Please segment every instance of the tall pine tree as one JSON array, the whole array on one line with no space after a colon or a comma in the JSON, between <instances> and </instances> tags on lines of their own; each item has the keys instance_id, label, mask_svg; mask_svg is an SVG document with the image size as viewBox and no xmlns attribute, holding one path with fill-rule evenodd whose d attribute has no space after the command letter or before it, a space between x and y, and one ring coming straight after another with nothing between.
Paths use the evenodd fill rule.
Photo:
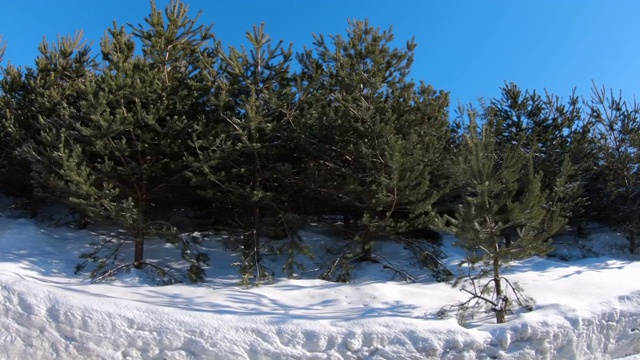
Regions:
<instances>
[{"instance_id":1,"label":"tall pine tree","mask_svg":"<svg viewBox=\"0 0 640 360\"><path fill-rule=\"evenodd\" d=\"M623 97L621 93L616 96L612 90L609 94L604 88L597 88L594 84L591 100L588 104L590 118L596 122L596 138L598 142L600 186L597 193L591 193L592 198L602 204L604 214L599 219L610 225L622 228L626 231L629 242L629 253L637 253L640 246L637 241L637 234L640 223L640 177L638 171L638 167L640 163L640 104L627 102Z\"/></svg>"},{"instance_id":2,"label":"tall pine tree","mask_svg":"<svg viewBox=\"0 0 640 360\"><path fill-rule=\"evenodd\" d=\"M394 36L391 29L384 31L369 25L368 21L350 21L347 36L332 35L329 42L322 34L315 36L314 48L299 55L306 86L310 87L308 102L312 102L305 110L305 131L312 152L307 173L307 184L327 208L328 212L341 213L345 218L354 217L363 221L362 226L357 230L356 237L361 243L361 260L373 260L372 249L374 237L418 225L424 226L424 220L432 211L432 206L443 191L447 153L450 135L447 110L448 94L423 84L416 84L408 79L416 45L411 39L401 48L392 47ZM409 218L409 221L396 221L398 217Z\"/></svg>"},{"instance_id":3,"label":"tall pine tree","mask_svg":"<svg viewBox=\"0 0 640 360\"><path fill-rule=\"evenodd\" d=\"M28 68L24 71L15 68L9 69L5 83L8 87L12 105L13 129L10 140L13 151L8 161L11 171L6 179L10 184L25 183L24 178L31 178L30 187L18 187L24 195L31 198L32 217L36 215L39 199L50 197L55 199L59 198L59 189L55 188L47 179L48 175L56 170L59 164L53 159L52 149L58 149L59 139L47 137L48 133L66 128L72 124L84 121L82 110L83 102L89 97L85 85L95 79L96 62L91 54L91 48L83 39L83 32L78 32L73 36L59 36L56 42L48 43L45 39L38 48L40 53L35 62L35 68Z\"/></svg>"},{"instance_id":4,"label":"tall pine tree","mask_svg":"<svg viewBox=\"0 0 640 360\"><path fill-rule=\"evenodd\" d=\"M270 272L262 266L260 237L264 235L262 219L268 216L281 217L289 208L289 197L293 195L287 185L292 175L290 145L285 136L297 115L296 105L295 80L291 67L292 54L291 45L285 47L281 41L274 43L261 24L246 34L250 49L230 47L228 53L222 55L219 88L216 96L217 122L215 117L203 123L193 142L198 155L192 159L196 169L192 173L192 179L204 195L214 200L216 205L229 209L228 215L242 230L242 260L241 271L244 283L257 282L270 279Z\"/></svg>"},{"instance_id":5,"label":"tall pine tree","mask_svg":"<svg viewBox=\"0 0 640 360\"><path fill-rule=\"evenodd\" d=\"M82 115L80 119L66 118L64 127L47 126L43 136L52 150L40 161L52 161L57 165L55 171L46 170L40 173L41 178L64 193L71 203L95 218L115 221L130 233L135 244L131 266L138 268L146 266L156 267L144 259L144 242L150 236L164 236L179 241L177 234L154 214L154 207L175 196L177 189L185 186L183 154L189 150L188 144L193 127L189 120L202 112L205 105L202 100L210 91L198 77L208 76L217 52L210 27L197 26L197 18L188 17L188 7L179 1L172 1L163 12L153 4L145 25L132 26L131 34L115 23L101 42L103 65L98 75L83 84ZM183 258L191 263L189 278L194 281L203 280L202 264L207 259L200 254L192 253L187 242L183 242ZM142 55L135 55L135 38L142 43Z\"/></svg>"},{"instance_id":6,"label":"tall pine tree","mask_svg":"<svg viewBox=\"0 0 640 360\"><path fill-rule=\"evenodd\" d=\"M596 159L596 152L592 136L593 120L584 119L579 98L573 94L565 102L558 97L548 93L541 95L535 92L523 91L516 85L512 83L501 88L501 97L492 100L484 110L492 124L499 148L517 144L524 150L533 153L534 169L542 173L542 189L552 196L562 196L565 208L561 213L579 227L588 215L588 202L583 191L590 178ZM557 177L564 172L570 172L570 180L563 189L554 189Z\"/></svg>"}]
</instances>

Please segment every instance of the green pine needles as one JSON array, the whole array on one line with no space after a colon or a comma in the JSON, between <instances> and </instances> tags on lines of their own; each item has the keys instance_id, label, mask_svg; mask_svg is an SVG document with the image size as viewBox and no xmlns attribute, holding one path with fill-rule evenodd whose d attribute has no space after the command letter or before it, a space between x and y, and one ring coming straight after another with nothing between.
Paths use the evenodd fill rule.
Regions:
<instances>
[{"instance_id":1,"label":"green pine needles","mask_svg":"<svg viewBox=\"0 0 640 360\"><path fill-rule=\"evenodd\" d=\"M145 25L133 26L131 34L114 23L101 42L102 65L98 66L89 56L90 50L81 40L80 34L73 38L62 38L50 48L44 43L41 48L42 55L38 60L38 73L34 80L38 100L46 111L37 114L41 131L29 147L33 172L37 182L64 195L70 206L95 219L113 221L127 230L135 245L131 267L155 267L144 259L144 243L147 238L156 236L175 237L172 231L159 231L153 208L164 206L169 194L186 180L181 161L182 154L190 150L187 135L191 129L189 119L198 106L203 89L194 78L209 70L207 42L213 38L206 28L194 26L196 20L187 18L187 8L179 2L172 2L163 14L153 6ZM186 242L182 242L184 259L192 265L188 275L192 281L204 281L202 266L206 264L206 256L193 253ZM142 42L142 55L134 55L135 46L134 37Z\"/></svg>"},{"instance_id":2,"label":"green pine needles","mask_svg":"<svg viewBox=\"0 0 640 360\"><path fill-rule=\"evenodd\" d=\"M534 255L543 255L550 250L550 237L565 228L568 219L562 216L560 204L548 201L549 196L542 186L542 172L535 172L533 152L522 147L517 142L498 147L491 120L478 127L475 111L470 110L468 127L458 157L459 178L464 189L464 196L453 217L445 215L441 219L441 227L455 235L459 239L457 243L468 251L466 265L470 267L467 284L463 285L462 290L470 294L472 299L455 306L463 311L471 303L475 306L489 304L496 317L497 323L504 323L512 302L509 292L514 293L517 304L524 305L523 298L518 289L502 275L503 268L511 262L528 258ZM490 281L483 286L477 286L476 281L488 275ZM478 274L470 272L477 266L481 267ZM558 183L565 181L562 177L557 179Z\"/></svg>"},{"instance_id":3,"label":"green pine needles","mask_svg":"<svg viewBox=\"0 0 640 360\"><path fill-rule=\"evenodd\" d=\"M361 246L360 261L377 261L372 251L375 238L383 234L392 234L427 226L427 220L433 213L433 205L447 189L447 154L451 133L448 120L448 94L421 83L417 84L408 78L416 44L410 40L402 47L391 47L394 37L391 29L383 31L370 25L367 21L351 21L346 37L339 35L330 36L330 42L322 35L315 36L314 48L299 55L305 90L313 94L303 104L307 107L300 126L305 131L306 146L315 150L308 153L310 167L303 177L320 204L325 203L324 213L334 213L358 220L359 224L355 229L349 229Z\"/></svg>"},{"instance_id":4,"label":"green pine needles","mask_svg":"<svg viewBox=\"0 0 640 360\"><path fill-rule=\"evenodd\" d=\"M84 219L78 227L92 223L120 227L127 236L105 237L84 258L77 271L88 268L94 281L106 280L119 271L135 269L157 274L160 283L205 280L208 258L180 232L214 230L224 234L231 251L237 252L241 284L255 285L274 281L274 271L267 266L271 256L284 256L282 273L291 278L312 271L325 280L350 282L352 272L364 261L376 263L408 282L417 278L376 252L381 239L396 241L440 282L453 276L435 239L441 235L432 229L453 233L468 255L462 289L470 294L470 300L452 307L459 310L492 309L501 323L516 304L528 304L520 289L504 277L505 268L512 262L546 254L552 246L552 236L568 228L580 235L590 221L623 228L629 236L629 252L638 252L640 107L595 87L591 101L583 102L573 93L566 101L553 95L520 90L515 84L504 84L499 97L482 104L481 111L468 110L469 120L450 120L448 93L410 78L417 43L412 40L398 44L391 29L380 29L365 21L349 21L345 34L315 35L312 46L296 53L292 45L270 38L263 23L247 31L245 47L223 47L210 26L201 25L185 4L176 0L159 10L152 1L151 11L141 24L124 26L114 23L94 49L80 32L41 43L34 67L4 66L0 83L0 186L3 193L26 199L33 218L44 201L61 202ZM179 274L145 254L145 245L160 238L175 245L182 255L185 274ZM329 260L310 251L316 247L298 233L311 221L345 238L324 246ZM185 212L199 217L180 224L168 215ZM303 268L315 256L325 261L310 271ZM0 59L5 48L0 39Z\"/></svg>"}]
</instances>

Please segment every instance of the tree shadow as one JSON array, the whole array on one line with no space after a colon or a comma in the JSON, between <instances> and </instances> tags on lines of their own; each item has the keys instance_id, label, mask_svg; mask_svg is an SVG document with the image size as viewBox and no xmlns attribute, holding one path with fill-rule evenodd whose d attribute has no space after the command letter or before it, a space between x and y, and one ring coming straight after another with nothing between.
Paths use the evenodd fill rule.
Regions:
<instances>
[{"instance_id":1,"label":"tree shadow","mask_svg":"<svg viewBox=\"0 0 640 360\"><path fill-rule=\"evenodd\" d=\"M171 294L147 289L147 292L153 294L153 301L148 301L149 304L221 315L254 316L266 317L275 321L306 320L346 321L385 317L420 318L417 312L418 306L397 301L377 303L373 305L364 304L360 305L346 305L340 304L338 299L325 299L314 302L293 305L268 295L248 290L240 291L236 289L217 296L218 300L208 300L203 296L186 296L182 294ZM289 287L285 292L299 290L294 287ZM309 289L307 286L300 289Z\"/></svg>"},{"instance_id":2,"label":"tree shadow","mask_svg":"<svg viewBox=\"0 0 640 360\"><path fill-rule=\"evenodd\" d=\"M566 262L552 258L534 257L518 263L510 265L504 270L504 274L508 276L521 273L534 272L541 274L549 272L561 272L565 270L565 274L555 277L556 280L570 277L587 273L599 272L613 270L621 270L634 261L629 259L623 260L613 259L609 257L605 257L587 258L570 262Z\"/></svg>"},{"instance_id":3,"label":"tree shadow","mask_svg":"<svg viewBox=\"0 0 640 360\"><path fill-rule=\"evenodd\" d=\"M91 232L67 229L43 228L28 220L0 219L0 263L12 263L23 269L33 271L45 277L52 278L63 278L72 279L78 277L75 273L75 265L79 260L79 256L83 251L87 251L90 247L86 240L87 236L91 236ZM52 243L51 238L56 239Z\"/></svg>"}]
</instances>

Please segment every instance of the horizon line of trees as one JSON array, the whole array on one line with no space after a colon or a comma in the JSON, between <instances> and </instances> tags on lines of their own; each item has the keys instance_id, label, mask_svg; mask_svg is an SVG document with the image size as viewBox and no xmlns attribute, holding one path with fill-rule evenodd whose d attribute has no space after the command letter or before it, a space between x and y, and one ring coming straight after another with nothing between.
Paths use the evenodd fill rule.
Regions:
<instances>
[{"instance_id":1,"label":"horizon line of trees","mask_svg":"<svg viewBox=\"0 0 640 360\"><path fill-rule=\"evenodd\" d=\"M572 93L566 100L552 94L523 91L514 84L504 84L500 97L474 107L459 107L458 117L450 121L448 92L409 78L416 43L412 40L396 48L392 29L382 30L364 21L350 21L345 35L314 35L313 46L295 54L291 45L270 38L261 24L245 34L249 46L224 48L211 29L188 15L188 6L173 0L163 11L153 5L143 24L124 26L114 23L99 43L100 55L96 58L80 33L41 43L34 67L5 66L0 81L0 192L29 199L34 211L43 199L61 201L93 221L110 221L127 230L136 244L131 267L152 266L144 258L144 240L161 235L182 243L184 259L191 263L191 280L203 280L206 257L191 250L162 216L176 209L189 208L208 215L216 227L232 229L240 235L243 261L241 271L247 282L269 278L260 263L261 239L275 222L289 234L288 254L309 251L294 232L291 216L342 215L359 247L357 260L374 261L373 244L380 235L402 236L426 228L455 233L470 251L481 249L493 262L496 291L500 292L499 262L545 253L550 237L568 227L580 232L586 222L597 222L623 229L628 233L630 253L637 251L640 126L640 106L594 85L592 99L584 100Z\"/></svg>"}]
</instances>

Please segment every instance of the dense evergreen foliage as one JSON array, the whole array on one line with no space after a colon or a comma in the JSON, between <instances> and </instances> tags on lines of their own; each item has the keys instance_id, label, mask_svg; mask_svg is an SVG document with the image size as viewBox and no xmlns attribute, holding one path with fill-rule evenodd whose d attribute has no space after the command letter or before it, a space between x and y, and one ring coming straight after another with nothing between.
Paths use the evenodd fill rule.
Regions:
<instances>
[{"instance_id":1,"label":"dense evergreen foliage","mask_svg":"<svg viewBox=\"0 0 640 360\"><path fill-rule=\"evenodd\" d=\"M638 165L640 164L640 105L635 102L630 103L624 100L621 94L616 96L612 90L609 94L604 88L598 88L594 85L592 92L592 98L588 104L589 116L596 124L595 136L599 156L595 179L593 198L599 205L598 220L606 224L622 228L627 234L629 242L629 251L636 254L640 248L636 238L640 221L640 177Z\"/></svg>"},{"instance_id":2,"label":"dense evergreen foliage","mask_svg":"<svg viewBox=\"0 0 640 360\"><path fill-rule=\"evenodd\" d=\"M340 217L356 251L343 251L340 260L347 270L353 261L379 261L372 247L380 237L399 239L433 233L432 228L452 232L469 252L471 264L487 262L495 290L494 306L503 295L500 268L509 261L547 252L551 236L569 227L579 233L584 223L599 222L624 228L629 236L631 253L637 251L636 233L639 221L638 173L640 138L639 106L594 87L592 100L584 102L572 93L566 101L552 94L523 91L514 84L505 84L500 97L486 102L468 123L449 120L449 93L409 77L416 45L413 40L398 45L391 29L381 30L364 21L350 21L345 35L315 35L312 47L296 54L292 46L270 38L262 24L247 33L248 48L222 47L209 26L198 25L198 17L189 17L187 5L173 0L163 11L153 6L143 24L108 28L98 49L90 48L80 33L41 43L34 67L4 66L0 84L0 191L27 199L34 215L42 199L59 201L95 223L116 224L127 231L136 248L128 267L158 267L144 258L144 244L148 238L161 237L181 245L191 281L203 280L206 257L193 252L168 215L186 208L209 220L208 225L231 235L242 254L241 272L245 283L257 283L271 278L261 261L265 238L286 238L282 249L290 258L287 271L293 276L296 254L314 255L296 234L303 217ZM95 254L98 278L117 270ZM327 271L323 278L338 280L349 278Z\"/></svg>"},{"instance_id":3,"label":"dense evergreen foliage","mask_svg":"<svg viewBox=\"0 0 640 360\"><path fill-rule=\"evenodd\" d=\"M501 98L493 99L484 111L486 116L492 127L499 148L505 148L516 144L524 151L532 154L534 170L541 173L541 188L550 197L546 200L562 205L561 214L573 222L576 226L580 226L588 210L586 195L583 190L596 163L596 146L592 136L593 120L583 116L579 98L572 94L565 103L559 97L546 93L542 95L535 92L522 91L514 84L508 84L502 88ZM557 187L557 179L563 175L567 180L561 189Z\"/></svg>"},{"instance_id":4,"label":"dense evergreen foliage","mask_svg":"<svg viewBox=\"0 0 640 360\"><path fill-rule=\"evenodd\" d=\"M291 192L288 187L293 177L292 170L295 166L295 150L290 147L288 135L298 116L296 95L294 91L295 76L291 70L292 54L291 46L285 47L282 42L273 43L262 26L255 26L252 32L248 32L246 37L251 49L229 47L228 53L220 53L220 72L212 109L219 109L215 116L202 123L194 138L193 144L196 155L190 161L194 164L190 174L192 181L203 195L213 200L217 206L228 210L226 217L241 230L243 257L241 269L246 284L252 278L255 282L268 279L270 274L260 263L260 237L265 235L261 220L266 216L282 219L290 209ZM281 224L287 227L286 221Z\"/></svg>"},{"instance_id":5,"label":"dense evergreen foliage","mask_svg":"<svg viewBox=\"0 0 640 360\"><path fill-rule=\"evenodd\" d=\"M355 229L355 237L362 245L361 260L372 260L371 247L375 236L427 225L424 218L431 215L432 206L446 189L446 163L450 134L447 111L449 95L424 84L416 84L408 79L416 44L409 40L404 48L392 48L393 35L391 30L381 31L364 22L355 21L350 23L346 39L339 35L331 36L331 44L321 35L315 37L315 51L308 51L300 56L304 75L310 94L304 116L303 131L309 147L313 148L305 181L311 192L328 202L324 211L337 213L362 220L362 226Z\"/></svg>"},{"instance_id":6,"label":"dense evergreen foliage","mask_svg":"<svg viewBox=\"0 0 640 360\"><path fill-rule=\"evenodd\" d=\"M490 303L499 323L503 323L509 306L508 290L518 291L501 274L503 267L511 261L525 259L534 255L543 255L550 250L549 238L563 229L567 222L565 211L567 199L561 196L550 196L548 192L557 193L566 186L570 174L567 166L562 166L558 176L554 179L553 190L547 190L543 188L544 173L535 168L535 152L524 148L519 142L500 143L494 134L499 123L489 116L479 129L474 111L469 109L469 122L459 154L457 167L463 187L463 198L453 217L446 215L441 220L441 228L452 233L459 239L458 244L465 248L469 254L467 262L473 267L479 264L482 268L479 275L469 275L472 282L471 290L466 289L472 296ZM490 275L490 282L478 288L475 283L475 279ZM492 298L485 297L492 289Z\"/></svg>"}]
</instances>

